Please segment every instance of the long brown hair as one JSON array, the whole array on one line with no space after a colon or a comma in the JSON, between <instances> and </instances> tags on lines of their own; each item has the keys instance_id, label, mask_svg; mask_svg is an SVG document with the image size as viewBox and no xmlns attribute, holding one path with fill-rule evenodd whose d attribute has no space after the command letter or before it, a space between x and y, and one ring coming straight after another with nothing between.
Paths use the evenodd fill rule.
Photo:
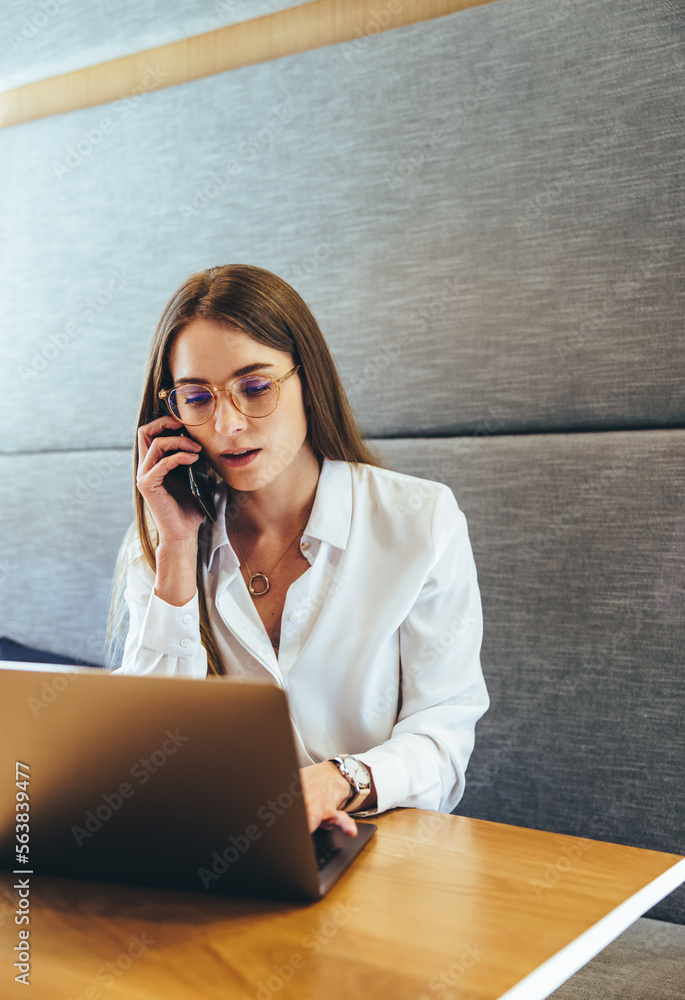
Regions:
<instances>
[{"instance_id":1,"label":"long brown hair","mask_svg":"<svg viewBox=\"0 0 685 1000\"><path fill-rule=\"evenodd\" d=\"M169 363L169 353L175 337L196 317L211 319L239 328L258 342L292 355L298 365L306 399L310 442L317 457L380 466L382 462L363 439L324 338L314 316L298 293L281 278L262 268L246 265L226 265L211 268L194 274L183 283L166 305L151 342L145 373L141 404L136 429L152 420L160 411L158 392L173 385ZM123 605L128 549L137 536L144 558L152 571L156 572L156 531L142 496L134 485L133 498L135 518L124 539L115 571L107 635L107 665L114 665L116 651L121 642L124 617ZM201 640L207 652L208 671L217 675L225 672L209 621L203 586L201 551L198 545L197 586L199 602ZM139 457L136 433L133 451L133 470L135 483ZM207 468L218 487L221 481L212 469Z\"/></svg>"}]
</instances>

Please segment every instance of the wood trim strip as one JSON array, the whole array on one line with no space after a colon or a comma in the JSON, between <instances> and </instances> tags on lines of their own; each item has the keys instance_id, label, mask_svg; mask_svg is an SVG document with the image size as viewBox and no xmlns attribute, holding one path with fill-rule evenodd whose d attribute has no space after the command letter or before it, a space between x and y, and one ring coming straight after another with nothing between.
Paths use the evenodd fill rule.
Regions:
<instances>
[{"instance_id":1,"label":"wood trim strip","mask_svg":"<svg viewBox=\"0 0 685 1000\"><path fill-rule=\"evenodd\" d=\"M0 93L0 128L139 95L241 67L271 60L325 46L348 42L359 47L370 37L378 32L442 16L494 0L313 0L308 3L79 70Z\"/></svg>"}]
</instances>

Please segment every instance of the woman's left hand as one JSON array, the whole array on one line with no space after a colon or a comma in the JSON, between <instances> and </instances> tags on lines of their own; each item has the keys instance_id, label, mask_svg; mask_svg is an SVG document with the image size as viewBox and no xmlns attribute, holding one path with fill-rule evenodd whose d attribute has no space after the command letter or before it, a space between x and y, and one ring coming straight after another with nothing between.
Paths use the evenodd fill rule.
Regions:
<instances>
[{"instance_id":1,"label":"woman's left hand","mask_svg":"<svg viewBox=\"0 0 685 1000\"><path fill-rule=\"evenodd\" d=\"M328 760L300 769L301 782L308 819L310 832L314 832L322 824L327 827L338 825L347 835L357 836L357 826L353 819L339 807L350 797L350 785L340 773L336 766Z\"/></svg>"}]
</instances>

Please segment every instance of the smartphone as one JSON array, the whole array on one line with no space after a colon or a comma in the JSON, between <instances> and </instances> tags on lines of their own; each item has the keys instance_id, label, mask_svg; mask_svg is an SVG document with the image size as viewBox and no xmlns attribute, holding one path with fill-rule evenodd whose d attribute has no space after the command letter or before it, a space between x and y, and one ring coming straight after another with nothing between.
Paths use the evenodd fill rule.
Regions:
<instances>
[{"instance_id":1,"label":"smartphone","mask_svg":"<svg viewBox=\"0 0 685 1000\"><path fill-rule=\"evenodd\" d=\"M191 500L196 503L200 510L211 522L215 522L217 518L216 510L213 498L211 481L206 471L206 467L203 459L199 458L197 462L190 465L179 465L164 478L164 487L177 502L183 504ZM185 428L173 429L164 427L158 436L185 436L190 437ZM158 411L153 419L166 415L166 411Z\"/></svg>"}]
</instances>

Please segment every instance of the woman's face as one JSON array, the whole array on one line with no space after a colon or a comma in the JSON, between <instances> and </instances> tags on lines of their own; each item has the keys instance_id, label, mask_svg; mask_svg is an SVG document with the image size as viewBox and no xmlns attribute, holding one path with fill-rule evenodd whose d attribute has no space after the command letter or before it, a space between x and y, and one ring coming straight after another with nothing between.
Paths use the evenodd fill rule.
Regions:
<instances>
[{"instance_id":1,"label":"woman's face","mask_svg":"<svg viewBox=\"0 0 685 1000\"><path fill-rule=\"evenodd\" d=\"M308 439L308 428L301 381L297 372L280 386L279 404L272 413L263 417L247 417L235 407L228 393L220 392L214 415L203 424L186 428L188 433L201 444L206 461L234 489L244 491L259 489L283 476L298 476L304 467L310 466L314 454ZM222 388L241 375L256 372L277 379L295 366L292 354L265 346L237 328L209 319L195 318L176 337L168 354L173 383L190 379Z\"/></svg>"}]
</instances>

